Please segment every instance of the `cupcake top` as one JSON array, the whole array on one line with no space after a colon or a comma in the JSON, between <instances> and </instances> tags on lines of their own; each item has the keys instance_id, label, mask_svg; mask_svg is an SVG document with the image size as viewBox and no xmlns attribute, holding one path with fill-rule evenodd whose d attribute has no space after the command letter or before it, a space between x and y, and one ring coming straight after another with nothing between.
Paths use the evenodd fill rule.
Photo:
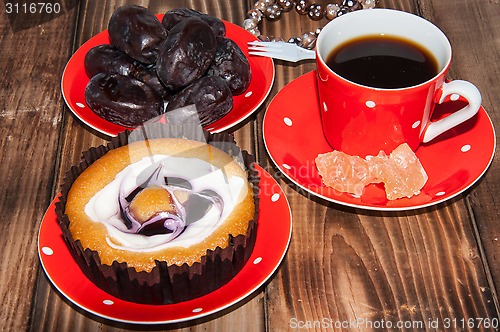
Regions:
<instances>
[{"instance_id":1,"label":"cupcake top","mask_svg":"<svg viewBox=\"0 0 500 332\"><path fill-rule=\"evenodd\" d=\"M119 262L123 261L139 270L150 270L154 265L154 260L163 260L175 264L192 263L198 260L209 250L228 245L229 237L247 233L248 221L253 218L254 209L252 189L247 180L247 174L243 167L230 156L216 147L204 143L183 139L170 138L139 141L109 151L86 169L74 182L69 192L65 211L70 221L69 227L73 237L81 242L83 247L98 251L104 264L110 264L115 260Z\"/></svg>"},{"instance_id":2,"label":"cupcake top","mask_svg":"<svg viewBox=\"0 0 500 332\"><path fill-rule=\"evenodd\" d=\"M155 154L130 164L117 174L114 179L94 195L85 206L84 210L87 216L94 221L103 223L110 235L107 239L109 245L118 249L137 251L154 251L173 246L188 247L203 240L225 221L234 208L245 196L247 191L245 174L225 174L223 168L219 168L204 160L196 158L187 158L161 154Z\"/></svg>"}]
</instances>

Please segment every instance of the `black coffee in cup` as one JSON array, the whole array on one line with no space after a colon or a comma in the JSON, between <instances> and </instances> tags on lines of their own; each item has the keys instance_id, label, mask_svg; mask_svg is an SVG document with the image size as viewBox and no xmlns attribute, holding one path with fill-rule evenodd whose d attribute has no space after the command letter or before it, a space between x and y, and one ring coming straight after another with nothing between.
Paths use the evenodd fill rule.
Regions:
<instances>
[{"instance_id":1,"label":"black coffee in cup","mask_svg":"<svg viewBox=\"0 0 500 332\"><path fill-rule=\"evenodd\" d=\"M330 69L344 78L353 82L370 87L389 89L394 89L408 87L420 84L434 77L439 71L438 63L432 53L422 46L412 41L395 36L379 35L361 37L347 41L332 50L326 58L326 63Z\"/></svg>"}]
</instances>

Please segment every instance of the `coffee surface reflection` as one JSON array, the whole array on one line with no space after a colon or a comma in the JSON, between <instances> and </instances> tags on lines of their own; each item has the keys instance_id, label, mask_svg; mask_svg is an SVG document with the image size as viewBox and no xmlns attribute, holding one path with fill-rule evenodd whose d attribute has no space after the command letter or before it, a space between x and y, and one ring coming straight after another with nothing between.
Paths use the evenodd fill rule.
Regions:
<instances>
[{"instance_id":1,"label":"coffee surface reflection","mask_svg":"<svg viewBox=\"0 0 500 332\"><path fill-rule=\"evenodd\" d=\"M326 58L326 65L336 73L348 80L359 84L371 87L389 89L405 88L423 83L437 75L439 70L438 63L434 56L424 47L410 40L394 36L376 35L372 36L365 36L347 41L331 51Z\"/></svg>"}]
</instances>

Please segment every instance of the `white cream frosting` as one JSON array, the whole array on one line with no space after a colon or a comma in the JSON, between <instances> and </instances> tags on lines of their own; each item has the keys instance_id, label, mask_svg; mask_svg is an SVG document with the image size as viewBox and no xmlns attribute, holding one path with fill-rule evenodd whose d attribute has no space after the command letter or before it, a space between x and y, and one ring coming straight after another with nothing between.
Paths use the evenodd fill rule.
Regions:
<instances>
[{"instance_id":1,"label":"white cream frosting","mask_svg":"<svg viewBox=\"0 0 500 332\"><path fill-rule=\"evenodd\" d=\"M187 158L164 155L149 156L129 165L116 175L115 179L92 197L85 207L85 212L94 222L102 222L107 228L109 245L117 249L132 251L156 251L175 246L188 247L202 241L216 230L232 212L234 208L246 195L248 190L245 184L245 179L239 176L227 176L224 171L203 160L195 158ZM192 187L192 192L197 193L210 189L220 195L224 203L221 211L215 203L202 218L188 225L184 231L175 239L168 241L168 234L163 234L147 236L140 234L126 233L127 228L120 216L119 194L121 185L126 196L133 191L151 175L156 168L161 165L164 176L181 178L189 181Z\"/></svg>"}]
</instances>

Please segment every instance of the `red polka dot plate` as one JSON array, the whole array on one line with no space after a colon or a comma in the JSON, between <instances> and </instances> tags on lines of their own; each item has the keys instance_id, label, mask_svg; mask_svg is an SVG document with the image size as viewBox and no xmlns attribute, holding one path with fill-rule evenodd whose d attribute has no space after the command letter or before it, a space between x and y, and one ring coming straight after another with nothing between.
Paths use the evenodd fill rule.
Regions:
<instances>
[{"instance_id":1,"label":"red polka dot plate","mask_svg":"<svg viewBox=\"0 0 500 332\"><path fill-rule=\"evenodd\" d=\"M448 131L429 143L420 146L416 153L429 177L420 194L412 197L388 201L382 186L373 184L367 186L362 196L358 197L337 191L324 185L317 171L314 160L318 154L333 151L323 136L316 84L316 75L314 71L301 76L284 87L272 100L264 116L263 131L265 145L271 158L284 175L301 188L311 194L342 205L373 210L410 210L433 205L452 198L468 189L485 173L493 158L496 144L495 133L491 120L482 106L475 117ZM463 101L452 97L454 101L449 100L436 107L433 116L433 121L463 107Z\"/></svg>"},{"instance_id":2,"label":"red polka dot plate","mask_svg":"<svg viewBox=\"0 0 500 332\"><path fill-rule=\"evenodd\" d=\"M256 243L250 258L243 268L231 281L215 291L195 299L174 304L162 305L148 305L129 302L111 296L93 284L83 273L71 255L63 239L55 211L56 198L49 207L41 223L38 240L38 250L41 263L48 278L59 292L77 306L95 315L115 321L130 323L147 324L161 324L181 322L210 315L230 307L249 296L263 285L274 273L283 259L290 241L292 228L291 219L291 213L288 201L281 188L268 172L257 166L258 173L261 179L259 196L260 200Z\"/></svg>"},{"instance_id":3,"label":"red polka dot plate","mask_svg":"<svg viewBox=\"0 0 500 332\"><path fill-rule=\"evenodd\" d=\"M248 55L247 42L257 40L254 36L242 28L232 23L224 21L226 28L226 36L236 42L247 57L251 66L252 78L248 89L242 94L234 97L234 105L232 110L224 117L210 125L205 129L213 133L221 132L230 129L243 121L256 111L265 100L270 92L274 81L275 73L273 59L265 57ZM85 89L89 80L84 67L84 58L89 49L98 45L110 43L108 31L104 30L85 42L72 56L67 64L62 76L61 87L63 96L69 108L77 118L90 127L106 135L113 137L128 128L107 121L95 114L88 106L85 100ZM156 16L161 20L162 14Z\"/></svg>"}]
</instances>

